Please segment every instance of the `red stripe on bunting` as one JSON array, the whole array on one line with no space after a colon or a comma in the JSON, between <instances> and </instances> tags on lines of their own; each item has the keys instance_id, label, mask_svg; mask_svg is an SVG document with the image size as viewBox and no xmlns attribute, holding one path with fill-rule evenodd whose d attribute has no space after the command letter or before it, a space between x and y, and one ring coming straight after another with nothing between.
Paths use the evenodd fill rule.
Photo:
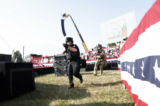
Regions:
<instances>
[{"instance_id":1,"label":"red stripe on bunting","mask_svg":"<svg viewBox=\"0 0 160 106\"><path fill-rule=\"evenodd\" d=\"M149 106L147 104L138 98L138 95L132 93L131 90L132 88L129 84L128 86L128 82L124 80L122 80L123 83L127 89L132 99L136 105L137 106Z\"/></svg>"},{"instance_id":2,"label":"red stripe on bunting","mask_svg":"<svg viewBox=\"0 0 160 106\"><path fill-rule=\"evenodd\" d=\"M123 46L120 51L120 55L124 54L122 53L125 52L127 50L128 50L133 47L138 40L138 37L144 32L145 32L146 29L150 27L150 26L155 24L156 23L160 21L160 0L156 0L156 1L152 6L146 13L142 19L140 23L137 28L135 28L127 40Z\"/></svg>"}]
</instances>

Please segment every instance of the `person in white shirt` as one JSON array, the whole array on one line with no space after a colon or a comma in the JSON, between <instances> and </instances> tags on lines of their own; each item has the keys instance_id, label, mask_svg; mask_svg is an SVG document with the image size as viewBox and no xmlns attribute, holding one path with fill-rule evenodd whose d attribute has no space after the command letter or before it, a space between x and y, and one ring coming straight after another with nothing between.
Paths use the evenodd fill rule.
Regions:
<instances>
[{"instance_id":1,"label":"person in white shirt","mask_svg":"<svg viewBox=\"0 0 160 106\"><path fill-rule=\"evenodd\" d=\"M110 48L107 44L106 49L105 53L106 52L107 54L109 50L110 52Z\"/></svg>"}]
</instances>

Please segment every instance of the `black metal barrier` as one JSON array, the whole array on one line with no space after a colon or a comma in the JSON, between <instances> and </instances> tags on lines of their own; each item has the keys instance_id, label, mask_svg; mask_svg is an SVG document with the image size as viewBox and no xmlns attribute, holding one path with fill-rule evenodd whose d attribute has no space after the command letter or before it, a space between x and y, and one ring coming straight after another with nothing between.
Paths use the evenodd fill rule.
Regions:
<instances>
[{"instance_id":1,"label":"black metal barrier","mask_svg":"<svg viewBox=\"0 0 160 106\"><path fill-rule=\"evenodd\" d=\"M80 64L82 64L80 66L81 68L85 68L86 66L86 60L81 60Z\"/></svg>"},{"instance_id":2,"label":"black metal barrier","mask_svg":"<svg viewBox=\"0 0 160 106\"><path fill-rule=\"evenodd\" d=\"M40 75L49 74L55 73L55 75L60 76L59 74L61 74L61 76L65 76L66 70L65 73L62 73L62 74L58 72L55 72L55 69L52 67L47 67L45 68L40 68L34 69L34 76L36 77ZM96 64L86 64L86 60L81 60L81 64L80 62L81 66L80 64L81 68L86 68L86 71L93 71L94 69L94 65ZM102 69L106 70L118 70L118 67L117 63L107 63L107 66ZM62 66L59 66L55 64L56 67L60 67L64 68L63 64ZM61 58L63 57L61 56L57 56ZM55 60L61 60L59 58ZM62 70L60 71L64 72L64 70ZM99 66L98 69L99 71Z\"/></svg>"},{"instance_id":3,"label":"black metal barrier","mask_svg":"<svg viewBox=\"0 0 160 106\"><path fill-rule=\"evenodd\" d=\"M54 73L54 67L48 67L44 68L41 68L33 69L34 73L35 78L36 77L40 75L49 74Z\"/></svg>"}]
</instances>

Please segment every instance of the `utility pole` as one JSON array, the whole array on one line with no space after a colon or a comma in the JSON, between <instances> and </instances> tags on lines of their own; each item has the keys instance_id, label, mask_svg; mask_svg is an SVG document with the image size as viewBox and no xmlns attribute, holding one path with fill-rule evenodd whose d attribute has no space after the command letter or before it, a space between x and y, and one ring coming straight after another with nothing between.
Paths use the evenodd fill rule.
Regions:
<instances>
[{"instance_id":1,"label":"utility pole","mask_svg":"<svg viewBox=\"0 0 160 106\"><path fill-rule=\"evenodd\" d=\"M23 46L23 62L24 60L24 47L26 46Z\"/></svg>"}]
</instances>

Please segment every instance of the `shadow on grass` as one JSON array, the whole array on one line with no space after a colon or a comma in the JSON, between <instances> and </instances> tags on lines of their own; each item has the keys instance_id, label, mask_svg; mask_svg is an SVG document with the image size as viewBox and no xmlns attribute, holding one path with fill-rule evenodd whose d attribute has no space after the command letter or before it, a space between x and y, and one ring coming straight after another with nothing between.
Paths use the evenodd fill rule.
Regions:
<instances>
[{"instance_id":1,"label":"shadow on grass","mask_svg":"<svg viewBox=\"0 0 160 106\"><path fill-rule=\"evenodd\" d=\"M134 106L134 103L123 103L117 104L113 103L101 102L94 102L92 103L81 104L75 105L65 105L68 106Z\"/></svg>"},{"instance_id":2,"label":"shadow on grass","mask_svg":"<svg viewBox=\"0 0 160 106\"><path fill-rule=\"evenodd\" d=\"M67 89L68 85L60 85L46 84L36 83L36 89L32 94L32 98L25 98L29 100L30 99L35 100L33 99L38 100L36 99L42 100L40 99L45 100L43 99L50 100L71 100L69 99L73 100L85 98L91 95L90 94L90 93L87 92L85 88L77 87L76 87L72 89L67 90L69 89Z\"/></svg>"},{"instance_id":3,"label":"shadow on grass","mask_svg":"<svg viewBox=\"0 0 160 106\"><path fill-rule=\"evenodd\" d=\"M81 87L76 87L72 89L67 90L68 85L58 85L50 84L36 83L36 89L34 91L26 93L25 95L22 95L16 98L6 101L0 102L0 106L11 106L9 105L16 106L16 105L23 106L35 106L33 105L45 106L50 104L50 102L52 102L56 100L75 100L85 98L90 96L90 92L89 94L86 89Z\"/></svg>"},{"instance_id":4,"label":"shadow on grass","mask_svg":"<svg viewBox=\"0 0 160 106\"><path fill-rule=\"evenodd\" d=\"M84 72L79 74L84 75L93 75L93 71L89 73L85 72L87 73Z\"/></svg>"},{"instance_id":5,"label":"shadow on grass","mask_svg":"<svg viewBox=\"0 0 160 106\"><path fill-rule=\"evenodd\" d=\"M118 84L122 84L122 81L117 81L119 82L113 82L102 84L92 84L90 85L97 86L110 86L108 85L113 86Z\"/></svg>"}]
</instances>

